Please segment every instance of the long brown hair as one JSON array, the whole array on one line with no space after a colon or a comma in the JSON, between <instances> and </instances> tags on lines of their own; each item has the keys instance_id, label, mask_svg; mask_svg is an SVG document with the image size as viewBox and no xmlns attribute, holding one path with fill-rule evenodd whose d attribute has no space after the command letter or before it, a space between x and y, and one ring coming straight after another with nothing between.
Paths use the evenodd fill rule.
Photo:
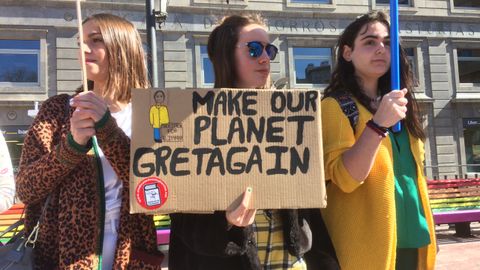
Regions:
<instances>
[{"instance_id":1,"label":"long brown hair","mask_svg":"<svg viewBox=\"0 0 480 270\"><path fill-rule=\"evenodd\" d=\"M91 20L95 22L100 29L106 49L109 67L107 81L103 92L103 96L109 96L113 94L114 98L121 102L129 102L131 98L131 88L149 88L148 75L145 60L145 56L140 35L132 23L121 17L111 14L101 13L89 16L83 22L83 24ZM93 88L93 82L89 80L89 89Z\"/></svg>"},{"instance_id":2,"label":"long brown hair","mask_svg":"<svg viewBox=\"0 0 480 270\"><path fill-rule=\"evenodd\" d=\"M337 62L333 71L331 80L324 93L326 98L336 91L346 91L350 93L364 106L372 113L376 111L370 106L370 98L363 93L357 77L351 75L355 73L355 68L352 62L348 61L343 58L345 44L354 50L354 42L359 33L364 26L376 22L380 22L390 30L390 26L388 17L383 11L372 11L359 17L353 22L347 26L340 36L336 45L337 51L336 56ZM420 119L419 112L419 108L413 93L413 76L407 56L401 45L400 47L400 76L401 88L407 88L408 90L406 97L408 101L406 117L404 123L413 136L421 139L425 139L425 134ZM381 97L391 90L390 81L390 68L384 75L379 78L378 87Z\"/></svg>"},{"instance_id":3,"label":"long brown hair","mask_svg":"<svg viewBox=\"0 0 480 270\"><path fill-rule=\"evenodd\" d=\"M241 15L233 15L225 17L221 20L219 25L209 34L207 49L209 58L213 65L215 77L214 88L234 88L237 80L237 74L235 58L235 51L239 38L239 33L243 27L253 24L257 24L266 27L265 21L260 14L245 14ZM266 84L263 88L270 88L270 80L268 77Z\"/></svg>"}]
</instances>

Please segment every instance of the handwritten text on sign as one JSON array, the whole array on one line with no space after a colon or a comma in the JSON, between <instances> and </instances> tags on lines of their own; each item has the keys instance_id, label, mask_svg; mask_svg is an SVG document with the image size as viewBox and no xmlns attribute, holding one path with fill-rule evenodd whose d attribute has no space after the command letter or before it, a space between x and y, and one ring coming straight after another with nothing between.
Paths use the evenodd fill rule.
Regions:
<instances>
[{"instance_id":1,"label":"handwritten text on sign","mask_svg":"<svg viewBox=\"0 0 480 270\"><path fill-rule=\"evenodd\" d=\"M317 91L295 92L272 91L268 104L258 104L258 91L239 91L223 90L218 92L210 91L202 94L193 90L191 98L191 106L195 115L193 129L193 143L188 144L196 147L173 147L166 145L153 148L149 147L139 147L133 154L133 174L137 177L147 177L153 175L171 175L175 176L198 175L211 175L215 170L222 175L229 174L233 175L246 174L252 172L269 175L294 175L298 173L307 174L310 164L310 149L302 144L309 128L314 128L315 114L320 97ZM285 130L294 130L294 143L290 145L285 144L286 138ZM266 167L262 160L274 158L273 166ZM264 111L266 105L271 112L268 116L259 115L259 111ZM148 161L143 157L153 155L155 159Z\"/></svg>"}]
</instances>

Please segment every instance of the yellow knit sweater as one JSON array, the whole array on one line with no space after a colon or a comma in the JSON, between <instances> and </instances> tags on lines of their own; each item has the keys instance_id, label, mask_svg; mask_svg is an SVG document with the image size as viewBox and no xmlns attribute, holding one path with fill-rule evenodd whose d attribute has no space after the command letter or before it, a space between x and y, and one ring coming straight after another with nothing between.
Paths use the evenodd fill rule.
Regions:
<instances>
[{"instance_id":1,"label":"yellow knit sweater","mask_svg":"<svg viewBox=\"0 0 480 270\"><path fill-rule=\"evenodd\" d=\"M368 120L372 118L372 114L356 101L359 112L359 118L354 134L348 119L342 111L337 101L332 98L326 98L321 103L325 170L325 177L327 184L328 208L321 210L337 253L342 270L358 269L377 270L395 270L396 236L396 218L393 161L391 143L388 137L383 139L376 157L374 165L367 178L361 183L351 177L344 166L342 158L342 153L350 148L362 133ZM436 253L436 244L434 224L427 195L427 187L423 172L424 150L423 142L409 134L411 150L416 162L418 180L419 196L423 206L430 232L431 244L419 250L418 269L425 270L434 268Z\"/></svg>"}]
</instances>

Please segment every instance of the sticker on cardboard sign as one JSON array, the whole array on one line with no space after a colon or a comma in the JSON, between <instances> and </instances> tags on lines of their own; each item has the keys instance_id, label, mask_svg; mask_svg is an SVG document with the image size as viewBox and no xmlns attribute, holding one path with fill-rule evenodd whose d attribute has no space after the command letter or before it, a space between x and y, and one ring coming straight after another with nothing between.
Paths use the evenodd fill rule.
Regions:
<instances>
[{"instance_id":1,"label":"sticker on cardboard sign","mask_svg":"<svg viewBox=\"0 0 480 270\"><path fill-rule=\"evenodd\" d=\"M167 186L164 181L157 177L149 177L144 179L137 185L136 190L136 199L139 205L145 209L152 210L160 208L166 201L168 197L168 190Z\"/></svg>"}]
</instances>

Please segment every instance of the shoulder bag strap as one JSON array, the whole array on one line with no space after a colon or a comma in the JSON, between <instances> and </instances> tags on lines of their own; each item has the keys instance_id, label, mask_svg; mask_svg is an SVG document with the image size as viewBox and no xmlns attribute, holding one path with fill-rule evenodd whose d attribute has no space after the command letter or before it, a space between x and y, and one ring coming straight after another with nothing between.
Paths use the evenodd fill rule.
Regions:
<instances>
[{"instance_id":1,"label":"shoulder bag strap","mask_svg":"<svg viewBox=\"0 0 480 270\"><path fill-rule=\"evenodd\" d=\"M52 195L50 194L44 204L41 215L36 225L32 231L29 235L26 242L25 241L25 246L29 246L33 248L35 247L35 243L38 237L39 227L43 220L45 215L46 215L46 210L50 202L51 198Z\"/></svg>"},{"instance_id":2,"label":"shoulder bag strap","mask_svg":"<svg viewBox=\"0 0 480 270\"><path fill-rule=\"evenodd\" d=\"M354 132L355 132L355 127L358 122L359 114L358 107L357 107L355 102L351 96L351 94L345 91L338 91L336 92L331 94L330 96L334 98L339 104L343 112L347 117Z\"/></svg>"}]
</instances>

